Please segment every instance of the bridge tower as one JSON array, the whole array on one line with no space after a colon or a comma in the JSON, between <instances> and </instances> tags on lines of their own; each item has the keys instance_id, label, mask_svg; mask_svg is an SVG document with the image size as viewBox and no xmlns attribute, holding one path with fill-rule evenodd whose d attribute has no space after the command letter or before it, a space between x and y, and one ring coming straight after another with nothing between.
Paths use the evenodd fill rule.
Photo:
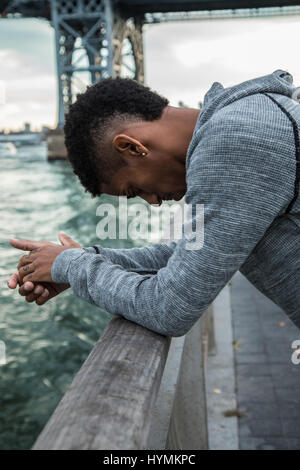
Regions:
<instances>
[{"instance_id":1,"label":"bridge tower","mask_svg":"<svg viewBox=\"0 0 300 470\"><path fill-rule=\"evenodd\" d=\"M144 23L151 24L171 21L252 16L299 13L299 0L200 0L96 0L0 0L0 17L4 18L14 16L43 18L50 20L55 32L58 87L58 126L48 137L48 158L65 158L66 152L63 141L63 130L64 116L70 105L76 98L76 94L85 90L86 83L94 83L106 77L127 76L144 83L144 64L142 28Z\"/></svg>"},{"instance_id":2,"label":"bridge tower","mask_svg":"<svg viewBox=\"0 0 300 470\"><path fill-rule=\"evenodd\" d=\"M113 0L50 0L51 14L51 22L55 32L59 104L58 109L58 127L62 128L64 121L64 116L77 93L83 91L84 87L81 77L83 76L92 84L106 77L127 76L144 83L144 75L143 47L142 28L144 21L144 15L129 17L120 11Z\"/></svg>"}]
</instances>

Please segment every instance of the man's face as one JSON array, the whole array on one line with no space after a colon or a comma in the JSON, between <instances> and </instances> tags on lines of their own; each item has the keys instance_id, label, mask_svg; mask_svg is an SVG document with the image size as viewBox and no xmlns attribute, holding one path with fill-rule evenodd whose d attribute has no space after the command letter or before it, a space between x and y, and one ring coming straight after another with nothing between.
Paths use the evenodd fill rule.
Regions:
<instances>
[{"instance_id":1,"label":"man's face","mask_svg":"<svg viewBox=\"0 0 300 470\"><path fill-rule=\"evenodd\" d=\"M150 204L160 204L164 200L174 200L179 201L184 195L186 191L185 170L178 162L165 153L156 151L148 153L144 156L139 155L127 159L128 166L123 167L114 174L109 185L104 184L102 187L102 192L113 195L120 196L134 197L138 196L142 198Z\"/></svg>"}]
</instances>

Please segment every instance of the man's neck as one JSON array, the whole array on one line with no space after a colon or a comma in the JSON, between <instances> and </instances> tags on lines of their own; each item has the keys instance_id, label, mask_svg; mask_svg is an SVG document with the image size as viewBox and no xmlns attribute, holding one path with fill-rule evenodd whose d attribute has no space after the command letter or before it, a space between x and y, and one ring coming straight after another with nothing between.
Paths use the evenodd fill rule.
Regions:
<instances>
[{"instance_id":1,"label":"man's neck","mask_svg":"<svg viewBox=\"0 0 300 470\"><path fill-rule=\"evenodd\" d=\"M176 159L185 164L186 155L188 147L192 138L196 123L200 113L200 109L179 108L167 106L164 111L161 119L165 121L166 126L173 130L170 134L170 139L172 139L172 143L170 140L170 146L173 145L174 147L174 152L176 152Z\"/></svg>"}]
</instances>

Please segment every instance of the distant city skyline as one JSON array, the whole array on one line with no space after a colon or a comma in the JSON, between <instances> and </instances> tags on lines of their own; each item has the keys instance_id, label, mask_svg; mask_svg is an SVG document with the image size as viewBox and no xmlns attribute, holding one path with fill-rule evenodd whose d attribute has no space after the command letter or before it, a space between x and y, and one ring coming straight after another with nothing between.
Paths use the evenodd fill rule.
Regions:
<instances>
[{"instance_id":1,"label":"distant city skyline","mask_svg":"<svg viewBox=\"0 0 300 470\"><path fill-rule=\"evenodd\" d=\"M44 132L49 130L52 129L48 126L43 125L39 126L32 126L31 123L25 121L23 126L19 128L9 129L1 129L0 127L0 134L6 133L4 134L21 133L27 133Z\"/></svg>"},{"instance_id":2,"label":"distant city skyline","mask_svg":"<svg viewBox=\"0 0 300 470\"><path fill-rule=\"evenodd\" d=\"M206 20L192 22L146 25L144 31L146 85L168 98L171 106L178 106L179 101L196 108L214 81L219 81L225 86L230 86L245 80L270 73L279 68L287 70L293 75L295 84L300 86L300 66L298 58L298 45L300 37L300 15L280 17ZM49 23L43 20L31 19L0 19L0 83L4 84L5 93L0 89L0 130L7 129L17 130L23 128L25 122L30 122L33 129L43 126L55 127L57 108L57 88L55 68L54 39L53 31ZM6 100L3 105L3 94Z\"/></svg>"}]
</instances>

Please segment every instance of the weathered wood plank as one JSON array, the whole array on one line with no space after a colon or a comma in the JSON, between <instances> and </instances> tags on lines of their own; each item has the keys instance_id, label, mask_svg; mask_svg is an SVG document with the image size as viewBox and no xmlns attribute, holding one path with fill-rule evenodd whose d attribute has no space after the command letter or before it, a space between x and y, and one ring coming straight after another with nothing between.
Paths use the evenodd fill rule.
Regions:
<instances>
[{"instance_id":1,"label":"weathered wood plank","mask_svg":"<svg viewBox=\"0 0 300 470\"><path fill-rule=\"evenodd\" d=\"M217 347L216 343L214 325L214 319L213 304L211 304L201 317L202 333L202 338L204 345L204 362L206 362L207 354L212 355L216 354Z\"/></svg>"},{"instance_id":2,"label":"weathered wood plank","mask_svg":"<svg viewBox=\"0 0 300 470\"><path fill-rule=\"evenodd\" d=\"M178 381L179 372L185 339L185 335L180 337L172 337L167 359L162 377L160 386L156 401L153 410L150 429L147 444L147 450L165 450L167 438L176 390L176 385Z\"/></svg>"},{"instance_id":3,"label":"weathered wood plank","mask_svg":"<svg viewBox=\"0 0 300 470\"><path fill-rule=\"evenodd\" d=\"M146 445L151 419L151 414L159 387L170 344L170 338L155 333L134 323L119 317L114 317L108 325L85 362L79 371L42 432L33 447L34 450L43 449L90 449L95 450L106 449L110 450L143 449Z\"/></svg>"},{"instance_id":4,"label":"weathered wood plank","mask_svg":"<svg viewBox=\"0 0 300 470\"><path fill-rule=\"evenodd\" d=\"M171 450L201 450L208 449L207 409L206 402L205 371L205 354L203 346L203 335L205 323L203 315L194 325L190 331L185 335L185 339L177 384L166 445L166 449Z\"/></svg>"}]
</instances>

